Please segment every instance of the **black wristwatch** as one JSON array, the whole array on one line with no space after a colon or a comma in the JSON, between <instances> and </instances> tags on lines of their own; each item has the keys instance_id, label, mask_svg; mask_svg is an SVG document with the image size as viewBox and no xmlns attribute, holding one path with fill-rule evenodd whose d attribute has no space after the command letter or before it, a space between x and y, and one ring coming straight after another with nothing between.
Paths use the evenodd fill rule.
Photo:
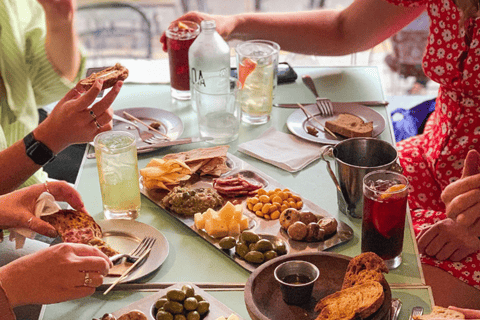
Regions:
<instances>
[{"instance_id":1,"label":"black wristwatch","mask_svg":"<svg viewBox=\"0 0 480 320\"><path fill-rule=\"evenodd\" d=\"M32 132L23 138L26 149L26 154L37 164L42 166L53 160L55 157L54 153L44 144L41 142L36 140Z\"/></svg>"}]
</instances>

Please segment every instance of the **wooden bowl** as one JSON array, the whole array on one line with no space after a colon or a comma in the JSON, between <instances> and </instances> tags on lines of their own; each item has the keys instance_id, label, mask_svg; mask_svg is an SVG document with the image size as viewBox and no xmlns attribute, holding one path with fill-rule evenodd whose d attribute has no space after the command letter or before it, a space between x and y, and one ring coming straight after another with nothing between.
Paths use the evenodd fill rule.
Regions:
<instances>
[{"instance_id":1,"label":"wooden bowl","mask_svg":"<svg viewBox=\"0 0 480 320\"><path fill-rule=\"evenodd\" d=\"M261 320L280 319L287 320L291 319L300 320L313 320L318 316L318 312L314 312L314 307L321 298L340 290L342 285L344 276L349 262L351 258L343 255L325 252L318 252L314 253L300 253L281 256L263 264L252 273L247 281L245 289L245 303L250 316L254 320ZM320 275L314 286L312 296L309 302L301 306L287 305L283 300L280 288L274 277L274 270L279 264L290 260L301 260L310 262L317 266L320 272ZM391 303L391 291L388 284L384 287L385 297L384 302L377 312L368 318L368 320L390 319Z\"/></svg>"}]
</instances>

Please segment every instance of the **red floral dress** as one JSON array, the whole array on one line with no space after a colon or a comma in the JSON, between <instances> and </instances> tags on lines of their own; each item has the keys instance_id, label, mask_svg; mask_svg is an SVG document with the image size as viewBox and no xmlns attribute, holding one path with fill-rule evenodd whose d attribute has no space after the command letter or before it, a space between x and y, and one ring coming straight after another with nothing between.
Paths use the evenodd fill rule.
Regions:
<instances>
[{"instance_id":1,"label":"red floral dress","mask_svg":"<svg viewBox=\"0 0 480 320\"><path fill-rule=\"evenodd\" d=\"M461 177L465 157L470 149L480 150L480 19L471 19L465 23L464 29L459 27L460 12L453 0L386 0L399 6L426 6L431 22L429 39L423 61L423 68L427 76L441 85L436 102L436 109L428 121L423 134L402 141L397 144L402 167L411 184L409 202L414 228L417 234L424 228L446 218L444 205L440 198L442 190L448 185ZM460 262L440 261L427 256L421 256L421 262L439 267L472 286L480 290L480 251L468 256Z\"/></svg>"}]
</instances>

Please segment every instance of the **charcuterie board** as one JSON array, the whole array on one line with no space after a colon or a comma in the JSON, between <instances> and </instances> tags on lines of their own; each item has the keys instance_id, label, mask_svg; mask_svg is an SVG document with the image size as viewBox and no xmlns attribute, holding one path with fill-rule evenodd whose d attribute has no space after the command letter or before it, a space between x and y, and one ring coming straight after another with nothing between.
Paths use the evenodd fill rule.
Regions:
<instances>
[{"instance_id":1,"label":"charcuterie board","mask_svg":"<svg viewBox=\"0 0 480 320\"><path fill-rule=\"evenodd\" d=\"M249 230L255 232L262 238L267 238L273 242L277 241L284 242L287 248L287 253L310 252L322 251L340 244L347 242L353 238L353 229L344 223L338 220L337 232L323 241L310 242L298 241L292 240L280 226L278 219L274 220L267 220L256 215L246 207L246 197L241 197L231 200L238 204L242 204L242 213L249 218ZM200 230L195 227L194 218L193 216L180 215L165 209L162 199L168 192L164 190L150 189L145 188L141 183L141 193L160 207L191 229L209 243L214 246L226 255L248 271L253 272L260 264L251 263L244 260L235 253L235 249L223 250L219 244L219 240L208 235L204 230ZM240 174L246 179L260 185L266 190L283 189L289 187L282 185L277 181L246 162L229 153L227 155L227 165L230 170L222 175L221 178L231 177ZM309 211L320 217L333 217L329 213L311 201L302 197L303 205L302 210ZM198 176L191 179L186 183L192 188L212 187L213 182L213 178L209 176ZM294 193L296 190L290 190Z\"/></svg>"}]
</instances>

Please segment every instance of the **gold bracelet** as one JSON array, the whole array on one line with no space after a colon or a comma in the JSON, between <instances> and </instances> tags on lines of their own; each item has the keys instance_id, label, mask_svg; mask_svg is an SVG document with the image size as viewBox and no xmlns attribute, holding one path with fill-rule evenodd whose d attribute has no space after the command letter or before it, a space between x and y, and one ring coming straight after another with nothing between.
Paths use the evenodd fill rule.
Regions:
<instances>
[{"instance_id":1,"label":"gold bracelet","mask_svg":"<svg viewBox=\"0 0 480 320\"><path fill-rule=\"evenodd\" d=\"M0 320L14 320L17 318L16 317L11 306L6 293L2 285L1 280L0 283Z\"/></svg>"}]
</instances>

